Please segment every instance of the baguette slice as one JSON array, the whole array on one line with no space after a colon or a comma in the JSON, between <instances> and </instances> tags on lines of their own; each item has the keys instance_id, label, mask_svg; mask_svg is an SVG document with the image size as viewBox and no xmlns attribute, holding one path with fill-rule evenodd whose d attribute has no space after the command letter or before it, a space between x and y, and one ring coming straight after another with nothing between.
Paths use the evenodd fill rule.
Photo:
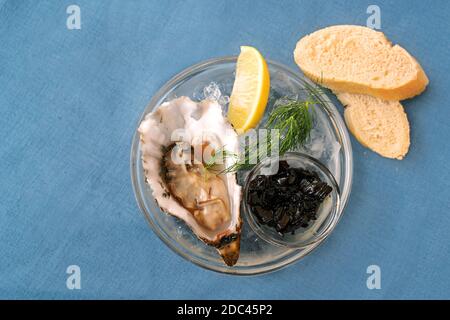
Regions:
<instances>
[{"instance_id":1,"label":"baguette slice","mask_svg":"<svg viewBox=\"0 0 450 320\"><path fill-rule=\"evenodd\" d=\"M397 101L389 101L380 99L366 95L345 93L338 93L337 97L345 107L344 115L347 126L358 141L363 145L384 157L397 159L401 160L407 154L410 143L410 129L408 120L402 105Z\"/></svg>"},{"instance_id":2,"label":"baguette slice","mask_svg":"<svg viewBox=\"0 0 450 320\"><path fill-rule=\"evenodd\" d=\"M306 76L328 88L338 92L344 92L366 94L386 100L401 100L415 96L424 91L428 83L428 79L424 71L416 60L404 49L397 45L393 46L383 33L375 31L367 27L347 25L339 25L325 28L304 37L297 43L294 53L294 59Z\"/></svg>"}]
</instances>

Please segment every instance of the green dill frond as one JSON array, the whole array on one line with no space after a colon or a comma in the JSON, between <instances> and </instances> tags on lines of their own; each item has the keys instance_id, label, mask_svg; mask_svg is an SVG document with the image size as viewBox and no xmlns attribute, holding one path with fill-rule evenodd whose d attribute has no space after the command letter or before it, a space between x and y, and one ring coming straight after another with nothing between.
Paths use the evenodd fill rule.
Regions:
<instances>
[{"instance_id":1,"label":"green dill frond","mask_svg":"<svg viewBox=\"0 0 450 320\"><path fill-rule=\"evenodd\" d=\"M215 150L214 152L208 161L205 161L204 166L204 168L210 171L221 171L219 170L215 170L215 168L219 163L224 164L225 164L226 157L227 158L233 158L238 159L238 155L226 149L224 145L220 148ZM221 162L217 162L220 158Z\"/></svg>"},{"instance_id":2,"label":"green dill frond","mask_svg":"<svg viewBox=\"0 0 450 320\"><path fill-rule=\"evenodd\" d=\"M304 92L306 91L308 98L303 101L288 99L282 99L283 103L275 107L269 114L267 122L261 127L268 130L273 129L277 130L277 136L279 152L280 156L289 151L295 150L305 143L308 138L313 125L313 118L311 109L318 105L326 110L329 109L325 100L321 97L325 92L323 87L319 85L314 85L303 79ZM261 161L264 156L259 154L259 149L264 148L270 155L273 147L272 135L268 134L267 139L245 146L241 154L224 154L224 157L234 157L234 163L220 171L225 173L251 169L255 163ZM204 167L213 168L215 162L214 158Z\"/></svg>"}]
</instances>

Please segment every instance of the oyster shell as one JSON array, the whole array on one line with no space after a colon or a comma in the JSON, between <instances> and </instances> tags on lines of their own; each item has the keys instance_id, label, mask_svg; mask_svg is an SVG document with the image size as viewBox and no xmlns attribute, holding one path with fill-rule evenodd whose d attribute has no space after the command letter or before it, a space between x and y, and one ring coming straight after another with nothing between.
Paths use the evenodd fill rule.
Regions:
<instances>
[{"instance_id":1,"label":"oyster shell","mask_svg":"<svg viewBox=\"0 0 450 320\"><path fill-rule=\"evenodd\" d=\"M162 104L153 112L147 115L139 127L141 142L142 161L146 179L160 208L165 212L183 220L202 241L217 248L225 263L230 266L234 265L239 257L241 220L240 215L241 187L237 183L235 173L221 173L220 167L214 171L205 169L205 158L212 155L213 151L221 148L229 152L238 153L238 138L236 133L222 114L222 110L218 102L207 100L197 103L186 97L181 97ZM223 167L232 160L225 157Z\"/></svg>"}]
</instances>

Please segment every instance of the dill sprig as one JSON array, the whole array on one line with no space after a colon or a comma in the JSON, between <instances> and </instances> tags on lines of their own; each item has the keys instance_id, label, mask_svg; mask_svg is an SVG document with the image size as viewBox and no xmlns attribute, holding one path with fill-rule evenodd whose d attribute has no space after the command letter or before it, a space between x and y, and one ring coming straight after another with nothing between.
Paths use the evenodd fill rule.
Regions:
<instances>
[{"instance_id":1,"label":"dill sprig","mask_svg":"<svg viewBox=\"0 0 450 320\"><path fill-rule=\"evenodd\" d=\"M278 143L278 151L280 156L286 153L287 151L296 149L305 142L308 137L312 127L312 116L310 112L310 107L314 104L310 101L303 101L287 100L286 103L277 106L271 111L263 128L269 130L273 129L276 131L269 131L266 138L262 141L258 141L252 144L245 146L242 156L237 159L234 163L223 170L223 172L235 172L240 170L244 170L252 168L254 164L260 161L269 154L272 154L272 150L275 142L274 137ZM265 150L267 154L261 154L261 150Z\"/></svg>"},{"instance_id":2,"label":"dill sprig","mask_svg":"<svg viewBox=\"0 0 450 320\"><path fill-rule=\"evenodd\" d=\"M268 129L274 129L279 130L280 137L280 148L279 146L280 155L282 155L289 150L295 149L299 146L303 144L308 137L312 127L312 118L309 110L312 103L309 101L289 101L288 103L278 106L270 113L265 128Z\"/></svg>"},{"instance_id":3,"label":"dill sprig","mask_svg":"<svg viewBox=\"0 0 450 320\"><path fill-rule=\"evenodd\" d=\"M327 102L321 97L325 90L319 85L314 85L303 79L304 92L305 90L309 100L302 101L286 99L282 104L275 106L270 113L266 122L262 127L265 129L276 129L276 138L279 143L279 155L282 156L288 151L296 150L304 144L310 133L313 123L311 108L315 106L319 106L327 110ZM265 141L259 141L245 147L242 153L238 155L233 153L227 154L225 149L218 150L215 155L226 157L232 157L235 159L233 163L219 172L225 173L251 169L254 165L268 155L260 155L259 149L267 150L267 154L271 154L273 142L271 134L268 134ZM217 158L213 157L205 167L213 168Z\"/></svg>"},{"instance_id":4,"label":"dill sprig","mask_svg":"<svg viewBox=\"0 0 450 320\"><path fill-rule=\"evenodd\" d=\"M235 158L237 162L239 157L238 154L232 152L226 149L224 145L214 151L210 158L204 163L204 168L211 171L222 171L220 170L215 170L217 165L218 165L218 159L222 159L222 163L227 158Z\"/></svg>"}]
</instances>

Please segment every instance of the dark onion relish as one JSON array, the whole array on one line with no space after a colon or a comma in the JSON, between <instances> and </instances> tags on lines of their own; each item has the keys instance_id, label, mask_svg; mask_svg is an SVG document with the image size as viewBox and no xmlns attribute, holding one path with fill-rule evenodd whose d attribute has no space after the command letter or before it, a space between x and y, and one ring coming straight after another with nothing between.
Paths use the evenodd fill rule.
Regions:
<instances>
[{"instance_id":1,"label":"dark onion relish","mask_svg":"<svg viewBox=\"0 0 450 320\"><path fill-rule=\"evenodd\" d=\"M275 228L280 234L293 233L300 228L306 228L312 220L316 220L316 214L320 205L323 201L332 191L332 187L320 180L316 172L310 171L300 168L291 168L285 160L279 162L279 168L277 173L273 175L258 175L250 181L248 189L247 202L252 212L262 224Z\"/></svg>"}]
</instances>

